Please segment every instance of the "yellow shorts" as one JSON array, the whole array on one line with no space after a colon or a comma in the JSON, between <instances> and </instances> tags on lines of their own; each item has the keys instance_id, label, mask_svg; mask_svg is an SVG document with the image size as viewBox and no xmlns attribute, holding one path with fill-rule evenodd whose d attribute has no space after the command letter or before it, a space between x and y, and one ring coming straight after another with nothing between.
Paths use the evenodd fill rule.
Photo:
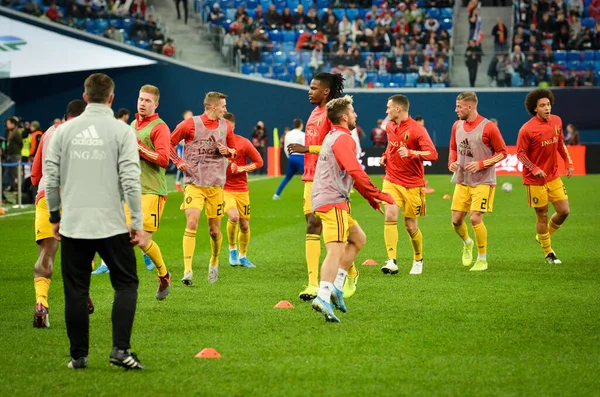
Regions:
<instances>
[{"instance_id":1,"label":"yellow shorts","mask_svg":"<svg viewBox=\"0 0 600 397\"><path fill-rule=\"evenodd\" d=\"M549 202L553 203L564 200L568 200L566 188L560 178L557 178L543 185L526 185L528 200L528 206L531 208L545 207Z\"/></svg>"},{"instance_id":2,"label":"yellow shorts","mask_svg":"<svg viewBox=\"0 0 600 397\"><path fill-rule=\"evenodd\" d=\"M190 208L203 210L206 205L206 215L208 219L222 218L224 214L224 209L225 205L224 200L224 192L222 187L201 187L193 185L186 185L184 192L184 200L180 208L182 210Z\"/></svg>"},{"instance_id":3,"label":"yellow shorts","mask_svg":"<svg viewBox=\"0 0 600 397\"><path fill-rule=\"evenodd\" d=\"M35 216L35 223L34 223L36 238L36 242L49 238L53 238L54 234L52 229L52 225L49 220L50 216L49 210L47 204L46 197L41 197L36 205Z\"/></svg>"},{"instance_id":4,"label":"yellow shorts","mask_svg":"<svg viewBox=\"0 0 600 397\"><path fill-rule=\"evenodd\" d=\"M228 213L232 208L237 208L240 218L250 219L250 201L249 192L236 192L224 191L225 213Z\"/></svg>"},{"instance_id":5,"label":"yellow shorts","mask_svg":"<svg viewBox=\"0 0 600 397\"><path fill-rule=\"evenodd\" d=\"M143 230L149 232L154 232L158 231L164 207L166 201L166 197L153 194L142 194L142 200L143 226ZM126 202L124 206L127 226L131 224L130 211Z\"/></svg>"},{"instance_id":6,"label":"yellow shorts","mask_svg":"<svg viewBox=\"0 0 600 397\"><path fill-rule=\"evenodd\" d=\"M384 180L382 190L385 193L389 193L399 207L403 207L403 216L407 218L417 218L426 215L426 199L423 187L406 188L398 184L393 183L387 180Z\"/></svg>"},{"instance_id":7,"label":"yellow shorts","mask_svg":"<svg viewBox=\"0 0 600 397\"><path fill-rule=\"evenodd\" d=\"M456 184L451 207L452 211L456 211L468 213L472 211L475 212L491 213L493 211L493 207L495 192L495 186L485 184L479 185L473 187L460 184Z\"/></svg>"},{"instance_id":8,"label":"yellow shorts","mask_svg":"<svg viewBox=\"0 0 600 397\"><path fill-rule=\"evenodd\" d=\"M354 226L358 225L357 221L353 219L349 211L333 208L326 212L315 212L316 218L320 220L322 224L322 230L323 240L325 244L332 242L346 242L348 239L349 229Z\"/></svg>"},{"instance_id":9,"label":"yellow shorts","mask_svg":"<svg viewBox=\"0 0 600 397\"><path fill-rule=\"evenodd\" d=\"M312 213L312 206L311 195L313 183L312 181L307 181L304 186L304 190L303 205L304 215L306 215Z\"/></svg>"}]
</instances>

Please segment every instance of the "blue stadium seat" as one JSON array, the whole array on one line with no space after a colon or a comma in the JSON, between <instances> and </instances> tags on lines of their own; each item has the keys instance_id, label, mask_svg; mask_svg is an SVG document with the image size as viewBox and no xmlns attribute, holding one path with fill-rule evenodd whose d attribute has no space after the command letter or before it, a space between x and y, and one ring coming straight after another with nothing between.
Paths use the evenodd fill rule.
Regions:
<instances>
[{"instance_id":1,"label":"blue stadium seat","mask_svg":"<svg viewBox=\"0 0 600 397\"><path fill-rule=\"evenodd\" d=\"M595 61L587 60L588 61L583 61L581 64L581 70L585 70L589 69L593 71L596 69Z\"/></svg>"},{"instance_id":2,"label":"blue stadium seat","mask_svg":"<svg viewBox=\"0 0 600 397\"><path fill-rule=\"evenodd\" d=\"M344 15L345 17L346 13L346 10L342 8L335 8L334 7L333 12L336 16L339 21L341 21Z\"/></svg>"},{"instance_id":3,"label":"blue stadium seat","mask_svg":"<svg viewBox=\"0 0 600 397\"><path fill-rule=\"evenodd\" d=\"M567 65L569 70L581 70L581 62L579 61L568 61Z\"/></svg>"},{"instance_id":4,"label":"blue stadium seat","mask_svg":"<svg viewBox=\"0 0 600 397\"><path fill-rule=\"evenodd\" d=\"M415 86L419 76L418 75L417 73L408 73L406 74L405 87L413 87Z\"/></svg>"},{"instance_id":5,"label":"blue stadium seat","mask_svg":"<svg viewBox=\"0 0 600 397\"><path fill-rule=\"evenodd\" d=\"M128 32L123 29L119 29L119 31L122 35L124 40L129 40L129 37Z\"/></svg>"},{"instance_id":6,"label":"blue stadium seat","mask_svg":"<svg viewBox=\"0 0 600 397\"><path fill-rule=\"evenodd\" d=\"M279 63L284 64L287 62L287 57L285 53L280 51L273 53L273 59L275 63Z\"/></svg>"},{"instance_id":7,"label":"blue stadium seat","mask_svg":"<svg viewBox=\"0 0 600 397\"><path fill-rule=\"evenodd\" d=\"M289 51L291 52L287 52L288 56L288 62L292 63L296 63L296 64L300 62L300 56L297 52L293 51Z\"/></svg>"},{"instance_id":8,"label":"blue stadium seat","mask_svg":"<svg viewBox=\"0 0 600 397\"><path fill-rule=\"evenodd\" d=\"M314 1L312 0L301 0L301 3L303 6L305 14L309 9L310 8L314 6Z\"/></svg>"},{"instance_id":9,"label":"blue stadium seat","mask_svg":"<svg viewBox=\"0 0 600 397\"><path fill-rule=\"evenodd\" d=\"M452 29L453 24L451 19L445 18L440 21L440 28L449 31Z\"/></svg>"},{"instance_id":10,"label":"blue stadium seat","mask_svg":"<svg viewBox=\"0 0 600 397\"><path fill-rule=\"evenodd\" d=\"M441 15L440 9L436 8L431 8L424 10L426 15L427 15L432 18L436 19L440 19L440 15Z\"/></svg>"},{"instance_id":11,"label":"blue stadium seat","mask_svg":"<svg viewBox=\"0 0 600 397\"><path fill-rule=\"evenodd\" d=\"M234 0L233 2L233 6L236 10L238 8L236 7L241 7L246 8L245 0Z\"/></svg>"},{"instance_id":12,"label":"blue stadium seat","mask_svg":"<svg viewBox=\"0 0 600 397\"><path fill-rule=\"evenodd\" d=\"M286 82L291 82L292 80L292 75L291 75L288 73L282 73L277 76L277 78L278 80Z\"/></svg>"},{"instance_id":13,"label":"blue stadium seat","mask_svg":"<svg viewBox=\"0 0 600 397\"><path fill-rule=\"evenodd\" d=\"M255 8L249 9L250 8L246 9L246 11L249 17L253 18L254 20L256 17L256 10Z\"/></svg>"},{"instance_id":14,"label":"blue stadium seat","mask_svg":"<svg viewBox=\"0 0 600 397\"><path fill-rule=\"evenodd\" d=\"M259 3L257 0L247 0L246 6L247 10L255 10L256 8Z\"/></svg>"},{"instance_id":15,"label":"blue stadium seat","mask_svg":"<svg viewBox=\"0 0 600 397\"><path fill-rule=\"evenodd\" d=\"M593 30L595 23L595 19L590 17L585 17L587 18L583 18L581 21L583 27L588 27L592 30Z\"/></svg>"},{"instance_id":16,"label":"blue stadium seat","mask_svg":"<svg viewBox=\"0 0 600 397\"><path fill-rule=\"evenodd\" d=\"M303 64L307 64L310 62L311 56L311 52L307 51L303 51L300 56L301 56L302 65Z\"/></svg>"},{"instance_id":17,"label":"blue stadium seat","mask_svg":"<svg viewBox=\"0 0 600 397\"><path fill-rule=\"evenodd\" d=\"M282 33L278 30L273 30L269 32L269 37L272 42L280 43L282 40Z\"/></svg>"},{"instance_id":18,"label":"blue stadium seat","mask_svg":"<svg viewBox=\"0 0 600 397\"><path fill-rule=\"evenodd\" d=\"M404 73L397 73L392 75L392 82L396 84L401 87L404 86L404 85L406 81L406 77Z\"/></svg>"},{"instance_id":19,"label":"blue stadium seat","mask_svg":"<svg viewBox=\"0 0 600 397\"><path fill-rule=\"evenodd\" d=\"M359 10L359 14L360 18L364 21L369 10L368 8L360 8Z\"/></svg>"},{"instance_id":20,"label":"blue stadium seat","mask_svg":"<svg viewBox=\"0 0 600 397\"><path fill-rule=\"evenodd\" d=\"M567 58L567 56L566 51L561 50L557 50L554 54L554 58L555 62L560 62L558 61L566 62Z\"/></svg>"},{"instance_id":21,"label":"blue stadium seat","mask_svg":"<svg viewBox=\"0 0 600 397\"><path fill-rule=\"evenodd\" d=\"M383 4L384 0L373 0L372 3L374 5L378 7L378 8Z\"/></svg>"},{"instance_id":22,"label":"blue stadium seat","mask_svg":"<svg viewBox=\"0 0 600 397\"><path fill-rule=\"evenodd\" d=\"M270 4L271 4L271 0L260 0L260 4L262 5L263 11L265 14L269 8Z\"/></svg>"},{"instance_id":23,"label":"blue stadium seat","mask_svg":"<svg viewBox=\"0 0 600 397\"><path fill-rule=\"evenodd\" d=\"M278 76L272 73L267 73L269 72L262 74L262 77L268 79L276 79L277 77Z\"/></svg>"},{"instance_id":24,"label":"blue stadium seat","mask_svg":"<svg viewBox=\"0 0 600 397\"><path fill-rule=\"evenodd\" d=\"M524 83L524 82L519 73L515 72L512 75L511 83L512 87L522 87Z\"/></svg>"},{"instance_id":25,"label":"blue stadium seat","mask_svg":"<svg viewBox=\"0 0 600 397\"><path fill-rule=\"evenodd\" d=\"M225 18L234 21L235 19L236 9L232 8L227 8L225 12Z\"/></svg>"},{"instance_id":26,"label":"blue stadium seat","mask_svg":"<svg viewBox=\"0 0 600 397\"><path fill-rule=\"evenodd\" d=\"M432 83L431 86L431 88L446 88L446 85L443 83Z\"/></svg>"},{"instance_id":27,"label":"blue stadium seat","mask_svg":"<svg viewBox=\"0 0 600 397\"><path fill-rule=\"evenodd\" d=\"M417 83L416 86L418 88L424 89L425 88L431 88L431 85L428 83Z\"/></svg>"},{"instance_id":28,"label":"blue stadium seat","mask_svg":"<svg viewBox=\"0 0 600 397\"><path fill-rule=\"evenodd\" d=\"M388 73L382 73L378 75L378 82L382 84L386 87L389 86L389 85L391 81L391 75Z\"/></svg>"},{"instance_id":29,"label":"blue stadium seat","mask_svg":"<svg viewBox=\"0 0 600 397\"><path fill-rule=\"evenodd\" d=\"M369 55L374 56L374 53L370 52L362 52L361 55L364 60L366 60Z\"/></svg>"},{"instance_id":30,"label":"blue stadium seat","mask_svg":"<svg viewBox=\"0 0 600 397\"><path fill-rule=\"evenodd\" d=\"M274 64L273 65L273 73L277 74L277 75L281 74L285 72L285 65L282 63L276 63Z\"/></svg>"},{"instance_id":31,"label":"blue stadium seat","mask_svg":"<svg viewBox=\"0 0 600 397\"><path fill-rule=\"evenodd\" d=\"M296 32L292 30L284 30L282 33L283 38L283 42L295 42L296 40Z\"/></svg>"},{"instance_id":32,"label":"blue stadium seat","mask_svg":"<svg viewBox=\"0 0 600 397\"><path fill-rule=\"evenodd\" d=\"M247 63L243 63L241 66L241 72L246 75L248 75L255 72L255 66L252 64Z\"/></svg>"},{"instance_id":33,"label":"blue stadium seat","mask_svg":"<svg viewBox=\"0 0 600 397\"><path fill-rule=\"evenodd\" d=\"M232 20L228 19L227 20L223 20L221 23L221 25L225 31L229 31L229 28L232 23Z\"/></svg>"},{"instance_id":34,"label":"blue stadium seat","mask_svg":"<svg viewBox=\"0 0 600 397\"><path fill-rule=\"evenodd\" d=\"M126 18L122 20L122 24L121 25L123 29L129 30L133 22L133 20L129 18Z\"/></svg>"},{"instance_id":35,"label":"blue stadium seat","mask_svg":"<svg viewBox=\"0 0 600 397\"><path fill-rule=\"evenodd\" d=\"M581 59L581 55L580 51L574 50L570 51L568 51L567 56L567 61L569 62L576 61L580 61Z\"/></svg>"},{"instance_id":36,"label":"blue stadium seat","mask_svg":"<svg viewBox=\"0 0 600 397\"><path fill-rule=\"evenodd\" d=\"M292 13L297 9L300 4L300 1L298 0L287 0L287 7L291 9L290 10ZM305 12L308 10L304 11Z\"/></svg>"},{"instance_id":37,"label":"blue stadium seat","mask_svg":"<svg viewBox=\"0 0 600 397\"><path fill-rule=\"evenodd\" d=\"M269 66L265 63L260 63L256 65L256 71L262 75L263 75L269 72Z\"/></svg>"},{"instance_id":38,"label":"blue stadium seat","mask_svg":"<svg viewBox=\"0 0 600 397\"><path fill-rule=\"evenodd\" d=\"M384 84L379 82L375 82L374 84L374 88L386 88Z\"/></svg>"},{"instance_id":39,"label":"blue stadium seat","mask_svg":"<svg viewBox=\"0 0 600 397\"><path fill-rule=\"evenodd\" d=\"M359 15L359 10L355 8L348 8L346 11L346 15L351 22L355 20Z\"/></svg>"},{"instance_id":40,"label":"blue stadium seat","mask_svg":"<svg viewBox=\"0 0 600 397\"><path fill-rule=\"evenodd\" d=\"M593 61L595 55L593 50L587 50L582 52L583 54L583 61Z\"/></svg>"},{"instance_id":41,"label":"blue stadium seat","mask_svg":"<svg viewBox=\"0 0 600 397\"><path fill-rule=\"evenodd\" d=\"M286 52L287 53L294 51L295 51L295 44L297 43L291 42L286 42L282 43L282 51Z\"/></svg>"},{"instance_id":42,"label":"blue stadium seat","mask_svg":"<svg viewBox=\"0 0 600 397\"><path fill-rule=\"evenodd\" d=\"M365 83L375 83L377 80L377 73L373 72L367 72L366 75Z\"/></svg>"},{"instance_id":43,"label":"blue stadium seat","mask_svg":"<svg viewBox=\"0 0 600 397\"><path fill-rule=\"evenodd\" d=\"M595 70L600 72L600 60L596 60L595 63Z\"/></svg>"},{"instance_id":44,"label":"blue stadium seat","mask_svg":"<svg viewBox=\"0 0 600 397\"><path fill-rule=\"evenodd\" d=\"M114 19L110 19L110 25L116 28L117 29L121 29L122 25L122 20L117 18L112 18Z\"/></svg>"},{"instance_id":45,"label":"blue stadium seat","mask_svg":"<svg viewBox=\"0 0 600 397\"><path fill-rule=\"evenodd\" d=\"M327 12L328 10L328 8L319 8L318 10L317 8L317 14L320 21Z\"/></svg>"},{"instance_id":46,"label":"blue stadium seat","mask_svg":"<svg viewBox=\"0 0 600 397\"><path fill-rule=\"evenodd\" d=\"M453 17L453 9L449 7L450 8L445 8L441 9L441 12L440 17L443 19L447 19L445 18L452 19Z\"/></svg>"},{"instance_id":47,"label":"blue stadium seat","mask_svg":"<svg viewBox=\"0 0 600 397\"><path fill-rule=\"evenodd\" d=\"M316 0L316 5L318 9L320 9L327 8L329 5L329 0Z\"/></svg>"},{"instance_id":48,"label":"blue stadium seat","mask_svg":"<svg viewBox=\"0 0 600 397\"><path fill-rule=\"evenodd\" d=\"M148 50L150 47L150 42L145 40L141 40L137 42L137 47L142 48L140 49Z\"/></svg>"},{"instance_id":49,"label":"blue stadium seat","mask_svg":"<svg viewBox=\"0 0 600 397\"><path fill-rule=\"evenodd\" d=\"M365 22L365 26L370 29L374 29L376 26L376 21L373 19L371 19Z\"/></svg>"},{"instance_id":50,"label":"blue stadium seat","mask_svg":"<svg viewBox=\"0 0 600 397\"><path fill-rule=\"evenodd\" d=\"M95 20L90 18L86 18L84 22L84 26L86 31L90 33L94 33L95 34L97 29Z\"/></svg>"},{"instance_id":51,"label":"blue stadium seat","mask_svg":"<svg viewBox=\"0 0 600 397\"><path fill-rule=\"evenodd\" d=\"M271 53L267 52L263 52L261 55L261 61L264 63L268 64L272 64L273 62L273 57Z\"/></svg>"},{"instance_id":52,"label":"blue stadium seat","mask_svg":"<svg viewBox=\"0 0 600 397\"><path fill-rule=\"evenodd\" d=\"M298 65L297 63L293 62L288 62L287 67L288 74L289 73L295 75L295 70Z\"/></svg>"},{"instance_id":53,"label":"blue stadium seat","mask_svg":"<svg viewBox=\"0 0 600 397\"><path fill-rule=\"evenodd\" d=\"M595 53L595 60L596 60L600 61L600 50L597 50Z\"/></svg>"},{"instance_id":54,"label":"blue stadium seat","mask_svg":"<svg viewBox=\"0 0 600 397\"><path fill-rule=\"evenodd\" d=\"M105 29L109 27L109 21L105 19L98 19L97 22L97 29L99 33L103 33Z\"/></svg>"}]
</instances>

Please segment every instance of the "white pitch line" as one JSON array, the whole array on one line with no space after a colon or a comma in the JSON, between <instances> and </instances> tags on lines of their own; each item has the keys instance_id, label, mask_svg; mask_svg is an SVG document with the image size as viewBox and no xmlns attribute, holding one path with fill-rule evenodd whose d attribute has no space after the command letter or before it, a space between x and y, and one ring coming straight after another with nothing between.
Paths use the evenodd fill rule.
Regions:
<instances>
[{"instance_id":1,"label":"white pitch line","mask_svg":"<svg viewBox=\"0 0 600 397\"><path fill-rule=\"evenodd\" d=\"M4 218L31 214L35 213L35 210L29 210L31 211L26 211L15 213L9 213L4 215L0 215L0 219ZM255 182L270 179L274 177L266 176L262 176L260 177L252 178L247 181L250 182ZM176 190L171 190L173 191L168 191L168 193L174 193L178 191Z\"/></svg>"}]
</instances>

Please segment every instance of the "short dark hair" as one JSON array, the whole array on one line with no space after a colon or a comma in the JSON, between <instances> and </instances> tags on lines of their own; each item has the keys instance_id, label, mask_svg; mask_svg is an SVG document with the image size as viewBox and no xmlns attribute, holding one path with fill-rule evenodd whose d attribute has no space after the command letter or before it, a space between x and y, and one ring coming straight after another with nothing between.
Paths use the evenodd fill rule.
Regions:
<instances>
[{"instance_id":1,"label":"short dark hair","mask_svg":"<svg viewBox=\"0 0 600 397\"><path fill-rule=\"evenodd\" d=\"M410 104L408 99L405 95L399 94L389 97L388 100L389 100L396 104L401 106L405 111L408 111L409 109Z\"/></svg>"},{"instance_id":2,"label":"short dark hair","mask_svg":"<svg viewBox=\"0 0 600 397\"><path fill-rule=\"evenodd\" d=\"M115 114L115 118L119 119L126 115L130 115L130 111L128 109L124 108L120 108Z\"/></svg>"},{"instance_id":3,"label":"short dark hair","mask_svg":"<svg viewBox=\"0 0 600 397\"><path fill-rule=\"evenodd\" d=\"M415 116L414 120L418 122L420 121L424 121L424 117L419 115Z\"/></svg>"},{"instance_id":4,"label":"short dark hair","mask_svg":"<svg viewBox=\"0 0 600 397\"><path fill-rule=\"evenodd\" d=\"M552 92L548 89L542 88L538 88L530 92L526 97L525 102L525 106L527 110L532 116L536 116L536 108L539 100L545 98L549 99L551 105L554 105L554 97Z\"/></svg>"},{"instance_id":5,"label":"short dark hair","mask_svg":"<svg viewBox=\"0 0 600 397\"><path fill-rule=\"evenodd\" d=\"M235 117L233 113L227 112L226 112L223 117L226 120L230 121L230 123L235 124Z\"/></svg>"},{"instance_id":6,"label":"short dark hair","mask_svg":"<svg viewBox=\"0 0 600 397\"><path fill-rule=\"evenodd\" d=\"M71 118L72 117L76 117L82 114L87 106L86 102L82 100L77 99L70 102L67 106L65 114L65 119Z\"/></svg>"},{"instance_id":7,"label":"short dark hair","mask_svg":"<svg viewBox=\"0 0 600 397\"><path fill-rule=\"evenodd\" d=\"M303 123L301 119L296 118L296 119L293 120L293 127L296 129L298 129L302 127Z\"/></svg>"},{"instance_id":8,"label":"short dark hair","mask_svg":"<svg viewBox=\"0 0 600 397\"><path fill-rule=\"evenodd\" d=\"M333 124L338 124L341 120L342 115L346 114L348 110L349 104L350 106L353 102L352 96L346 95L342 97L330 100L327 104L327 116Z\"/></svg>"},{"instance_id":9,"label":"short dark hair","mask_svg":"<svg viewBox=\"0 0 600 397\"><path fill-rule=\"evenodd\" d=\"M14 125L16 126L18 125L18 121L17 118L13 117L10 117L6 118L5 122L10 122Z\"/></svg>"},{"instance_id":10,"label":"short dark hair","mask_svg":"<svg viewBox=\"0 0 600 397\"><path fill-rule=\"evenodd\" d=\"M110 77L105 74L100 73L96 73L89 76L85 81L84 85L85 91L87 98L87 103L96 103L105 104L108 100L111 94L113 94L115 86L114 81Z\"/></svg>"}]
</instances>

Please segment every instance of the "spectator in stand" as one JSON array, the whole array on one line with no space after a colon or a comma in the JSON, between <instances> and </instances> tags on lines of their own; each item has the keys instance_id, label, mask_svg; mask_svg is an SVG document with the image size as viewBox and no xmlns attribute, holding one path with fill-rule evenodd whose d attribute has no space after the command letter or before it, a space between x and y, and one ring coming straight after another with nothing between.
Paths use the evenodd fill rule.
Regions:
<instances>
[{"instance_id":1,"label":"spectator in stand","mask_svg":"<svg viewBox=\"0 0 600 397\"><path fill-rule=\"evenodd\" d=\"M277 12L275 4L271 3L265 17L266 25L273 29L276 29L281 23L281 15Z\"/></svg>"},{"instance_id":2,"label":"spectator in stand","mask_svg":"<svg viewBox=\"0 0 600 397\"><path fill-rule=\"evenodd\" d=\"M588 7L588 12L590 17L596 19L596 20L600 19L600 0L592 0Z\"/></svg>"},{"instance_id":3,"label":"spectator in stand","mask_svg":"<svg viewBox=\"0 0 600 397\"><path fill-rule=\"evenodd\" d=\"M333 9L332 8L328 8L326 12L321 16L321 25L322 27L326 25L330 21L330 17L333 17L333 20L336 25L339 22L337 17L333 11Z\"/></svg>"},{"instance_id":4,"label":"spectator in stand","mask_svg":"<svg viewBox=\"0 0 600 397\"><path fill-rule=\"evenodd\" d=\"M125 108L120 108L115 114L115 118L119 120L120 120L126 124L129 124L130 112L129 110Z\"/></svg>"},{"instance_id":5,"label":"spectator in stand","mask_svg":"<svg viewBox=\"0 0 600 397\"><path fill-rule=\"evenodd\" d=\"M520 46L516 45L510 55L510 62L514 71L519 72L525 60L525 56L522 51Z\"/></svg>"},{"instance_id":6,"label":"spectator in stand","mask_svg":"<svg viewBox=\"0 0 600 397\"><path fill-rule=\"evenodd\" d=\"M431 83L433 75L433 69L432 69L429 61L425 60L422 66L420 66L419 71L419 75L418 82L423 84L427 84L431 85Z\"/></svg>"},{"instance_id":7,"label":"spectator in stand","mask_svg":"<svg viewBox=\"0 0 600 397\"><path fill-rule=\"evenodd\" d=\"M294 22L296 30L302 30L306 29L306 23L304 11L303 6L299 4L293 15Z\"/></svg>"},{"instance_id":8,"label":"spectator in stand","mask_svg":"<svg viewBox=\"0 0 600 397\"><path fill-rule=\"evenodd\" d=\"M470 86L475 87L476 80L478 67L481 62L481 58L482 54L481 48L476 44L474 40L470 40L467 48L465 54L465 59L466 65L468 69Z\"/></svg>"},{"instance_id":9,"label":"spectator in stand","mask_svg":"<svg viewBox=\"0 0 600 397\"><path fill-rule=\"evenodd\" d=\"M492 35L494 38L494 49L496 53L503 53L507 51L508 34L508 30L506 26L503 22L501 18L497 18L497 22L494 26L492 30Z\"/></svg>"},{"instance_id":10,"label":"spectator in stand","mask_svg":"<svg viewBox=\"0 0 600 397\"><path fill-rule=\"evenodd\" d=\"M579 77L576 70L570 70L568 76L567 74L566 79L565 86L570 87L576 87L580 86L580 82Z\"/></svg>"},{"instance_id":11,"label":"spectator in stand","mask_svg":"<svg viewBox=\"0 0 600 397\"><path fill-rule=\"evenodd\" d=\"M306 25L309 30L315 30L319 28L320 26L317 14L315 8L311 7L308 11L306 15L305 20Z\"/></svg>"},{"instance_id":12,"label":"spectator in stand","mask_svg":"<svg viewBox=\"0 0 600 397\"><path fill-rule=\"evenodd\" d=\"M295 22L294 17L288 7L285 7L283 11L281 17L281 24L284 30L293 30L295 26Z\"/></svg>"},{"instance_id":13,"label":"spectator in stand","mask_svg":"<svg viewBox=\"0 0 600 397\"><path fill-rule=\"evenodd\" d=\"M14 117L10 117L5 120L6 134L6 147L5 156L6 162L10 164L18 162L21 158L21 152L23 145L21 131L18 127L18 120ZM7 201L4 193L9 187L14 188L17 175L17 166L3 166L2 189L2 201Z\"/></svg>"},{"instance_id":14,"label":"spectator in stand","mask_svg":"<svg viewBox=\"0 0 600 397\"><path fill-rule=\"evenodd\" d=\"M219 3L215 3L212 8L209 14L209 21L213 23L218 23L222 20L223 20L224 16L223 12L221 10Z\"/></svg>"},{"instance_id":15,"label":"spectator in stand","mask_svg":"<svg viewBox=\"0 0 600 397\"><path fill-rule=\"evenodd\" d=\"M553 87L564 87L566 82L565 78L560 69L558 68L554 68L552 72L552 75L550 81L550 86Z\"/></svg>"},{"instance_id":16,"label":"spectator in stand","mask_svg":"<svg viewBox=\"0 0 600 397\"><path fill-rule=\"evenodd\" d=\"M381 127L383 121L384 120L380 119L377 122L377 127L373 128L371 134L371 139L373 143L373 146L377 148L385 148L387 144L387 134L385 130Z\"/></svg>"},{"instance_id":17,"label":"spectator in stand","mask_svg":"<svg viewBox=\"0 0 600 397\"><path fill-rule=\"evenodd\" d=\"M568 145L579 145L580 143L579 132L575 125L571 124L568 124L566 128L567 130L567 135L565 138L565 144Z\"/></svg>"},{"instance_id":18,"label":"spectator in stand","mask_svg":"<svg viewBox=\"0 0 600 397\"><path fill-rule=\"evenodd\" d=\"M419 66L422 62L422 60L417 53L417 49L413 48L409 50L409 53L404 64L405 69L407 74L408 73L418 73L419 69Z\"/></svg>"},{"instance_id":19,"label":"spectator in stand","mask_svg":"<svg viewBox=\"0 0 600 397\"><path fill-rule=\"evenodd\" d=\"M535 78L538 84L538 86L548 86L550 81L550 77L548 72L548 68L545 66L539 66L535 68L534 67L534 72Z\"/></svg>"},{"instance_id":20,"label":"spectator in stand","mask_svg":"<svg viewBox=\"0 0 600 397\"><path fill-rule=\"evenodd\" d=\"M526 57L525 61L522 66L520 74L523 80L523 86L528 87L532 85L533 77L533 69L536 62L534 58L535 54L529 53Z\"/></svg>"},{"instance_id":21,"label":"spectator in stand","mask_svg":"<svg viewBox=\"0 0 600 397\"><path fill-rule=\"evenodd\" d=\"M562 0L553 0L550 5L550 13L553 15L557 15L560 13L566 14L567 12L567 7L566 3Z\"/></svg>"},{"instance_id":22,"label":"spectator in stand","mask_svg":"<svg viewBox=\"0 0 600 397\"><path fill-rule=\"evenodd\" d=\"M263 122L259 120L253 130L251 138L252 143L255 148L259 153L266 163L267 155L267 132ZM267 167L261 167L254 173L259 174L264 174Z\"/></svg>"},{"instance_id":23,"label":"spectator in stand","mask_svg":"<svg viewBox=\"0 0 600 397\"><path fill-rule=\"evenodd\" d=\"M175 0L175 3L177 15L177 20L181 20L180 4L183 4L184 20L184 24L188 25L187 24L188 18L188 0Z\"/></svg>"},{"instance_id":24,"label":"spectator in stand","mask_svg":"<svg viewBox=\"0 0 600 397\"><path fill-rule=\"evenodd\" d=\"M338 25L338 27L339 35L347 38L351 36L352 34L353 28L352 23L351 23L346 15L344 15L341 22Z\"/></svg>"},{"instance_id":25,"label":"spectator in stand","mask_svg":"<svg viewBox=\"0 0 600 397\"><path fill-rule=\"evenodd\" d=\"M248 51L248 62L252 63L256 63L260 62L261 58L261 52L258 41L252 40L254 41L251 41L250 49Z\"/></svg>"},{"instance_id":26,"label":"spectator in stand","mask_svg":"<svg viewBox=\"0 0 600 397\"><path fill-rule=\"evenodd\" d=\"M146 1L144 0L133 0L131 4L130 10L130 14L132 15L142 17L140 18L145 19L146 15Z\"/></svg>"},{"instance_id":27,"label":"spectator in stand","mask_svg":"<svg viewBox=\"0 0 600 397\"><path fill-rule=\"evenodd\" d=\"M376 70L375 66L375 62L373 58L373 55L369 54L368 54L366 59L365 62L365 67L366 71L370 72L374 72Z\"/></svg>"},{"instance_id":28,"label":"spectator in stand","mask_svg":"<svg viewBox=\"0 0 600 397\"><path fill-rule=\"evenodd\" d=\"M339 32L339 27L334 15L329 15L326 24L324 24L322 30L324 34L328 37L338 37L340 33Z\"/></svg>"},{"instance_id":29,"label":"spectator in stand","mask_svg":"<svg viewBox=\"0 0 600 397\"><path fill-rule=\"evenodd\" d=\"M553 44L553 50L566 50L570 40L570 37L569 32L567 26L563 25L560 30L561 31L557 31L554 33Z\"/></svg>"},{"instance_id":30,"label":"spectator in stand","mask_svg":"<svg viewBox=\"0 0 600 397\"><path fill-rule=\"evenodd\" d=\"M432 17L430 17L425 21L424 25L424 29L429 32L437 32L440 26L440 24L438 20Z\"/></svg>"},{"instance_id":31,"label":"spectator in stand","mask_svg":"<svg viewBox=\"0 0 600 397\"><path fill-rule=\"evenodd\" d=\"M445 62L443 57L439 57L436 64L432 78L433 83L439 84L443 84L447 86L450 85L448 68L446 67Z\"/></svg>"},{"instance_id":32,"label":"spectator in stand","mask_svg":"<svg viewBox=\"0 0 600 397\"><path fill-rule=\"evenodd\" d=\"M63 17L63 16L60 12L56 3L55 2L51 4L51 6L47 9L46 13L46 17L53 22L59 22L57 21Z\"/></svg>"},{"instance_id":33,"label":"spectator in stand","mask_svg":"<svg viewBox=\"0 0 600 397\"><path fill-rule=\"evenodd\" d=\"M163 55L169 57L175 57L176 51L176 49L173 43L173 40L169 38L163 47L162 52Z\"/></svg>"},{"instance_id":34,"label":"spectator in stand","mask_svg":"<svg viewBox=\"0 0 600 397\"><path fill-rule=\"evenodd\" d=\"M35 155L39 147L40 140L43 133L41 129L40 123L37 121L32 121L30 125L31 132L30 137L31 137L30 144L30 156L31 158L35 157Z\"/></svg>"},{"instance_id":35,"label":"spectator in stand","mask_svg":"<svg viewBox=\"0 0 600 397\"><path fill-rule=\"evenodd\" d=\"M584 71L582 76L581 77L581 85L587 87L592 87L596 85L596 78L594 74L592 72L589 68Z\"/></svg>"}]
</instances>

